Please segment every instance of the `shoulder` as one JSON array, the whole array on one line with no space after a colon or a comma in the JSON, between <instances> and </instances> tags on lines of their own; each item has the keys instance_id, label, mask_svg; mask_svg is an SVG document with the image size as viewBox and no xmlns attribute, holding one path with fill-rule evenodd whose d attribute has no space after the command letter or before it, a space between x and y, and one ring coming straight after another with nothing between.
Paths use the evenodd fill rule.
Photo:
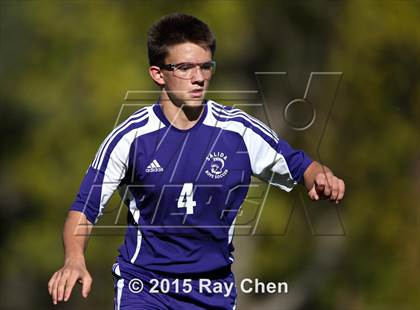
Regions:
<instances>
[{"instance_id":1,"label":"shoulder","mask_svg":"<svg viewBox=\"0 0 420 310\"><path fill-rule=\"evenodd\" d=\"M115 127L110 134L123 131L128 131L131 129L139 128L145 126L149 120L151 113L152 106L146 106L142 108L141 108L129 116L129 117L119 124L115 126Z\"/></svg>"},{"instance_id":2,"label":"shoulder","mask_svg":"<svg viewBox=\"0 0 420 310\"><path fill-rule=\"evenodd\" d=\"M107 136L102 143L98 150L92 165L95 168L99 168L110 154L117 151L127 153L134 139L142 135L153 131L159 129L159 126L154 118L153 106L145 106L132 114L124 121L115 127Z\"/></svg>"},{"instance_id":3,"label":"shoulder","mask_svg":"<svg viewBox=\"0 0 420 310\"><path fill-rule=\"evenodd\" d=\"M138 137L140 135L159 129L162 125L153 110L154 105L149 105L143 107L139 109L122 122L116 126L110 133L107 138L112 137L119 139L134 136Z\"/></svg>"},{"instance_id":4,"label":"shoulder","mask_svg":"<svg viewBox=\"0 0 420 310\"><path fill-rule=\"evenodd\" d=\"M246 131L251 135L256 135L262 138L271 144L275 144L278 143L279 139L275 131L259 119L240 109L235 107L223 105L212 100L208 100L209 110L216 123L220 123L223 128L228 130L233 129L236 131L241 131L244 135Z\"/></svg>"}]
</instances>

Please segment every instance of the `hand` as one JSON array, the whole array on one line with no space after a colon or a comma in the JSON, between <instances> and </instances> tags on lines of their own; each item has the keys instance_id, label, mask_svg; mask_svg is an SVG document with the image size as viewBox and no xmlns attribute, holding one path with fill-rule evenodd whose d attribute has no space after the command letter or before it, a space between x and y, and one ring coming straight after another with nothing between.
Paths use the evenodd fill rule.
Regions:
<instances>
[{"instance_id":1,"label":"hand","mask_svg":"<svg viewBox=\"0 0 420 310\"><path fill-rule=\"evenodd\" d=\"M333 175L332 171L326 171L328 172L323 172L316 174L313 186L308 192L308 196L313 200L325 199L329 199L337 204L343 199L345 191L345 186L344 181L340 179Z\"/></svg>"},{"instance_id":2,"label":"hand","mask_svg":"<svg viewBox=\"0 0 420 310\"><path fill-rule=\"evenodd\" d=\"M54 273L49 282L48 285L49 294L53 297L52 298L54 306L58 302L63 301L67 302L70 297L72 291L76 281L82 285L82 296L86 299L91 289L92 278L86 268L85 264L84 259L69 259L61 269Z\"/></svg>"}]
</instances>

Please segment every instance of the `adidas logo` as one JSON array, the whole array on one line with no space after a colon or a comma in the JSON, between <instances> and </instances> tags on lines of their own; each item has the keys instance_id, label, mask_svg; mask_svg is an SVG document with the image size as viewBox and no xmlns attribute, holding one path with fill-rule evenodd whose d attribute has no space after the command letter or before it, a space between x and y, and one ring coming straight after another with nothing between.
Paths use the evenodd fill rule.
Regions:
<instances>
[{"instance_id":1,"label":"adidas logo","mask_svg":"<svg viewBox=\"0 0 420 310\"><path fill-rule=\"evenodd\" d=\"M163 172L163 169L157 161L155 158L147 167L145 171L148 173L155 172Z\"/></svg>"}]
</instances>

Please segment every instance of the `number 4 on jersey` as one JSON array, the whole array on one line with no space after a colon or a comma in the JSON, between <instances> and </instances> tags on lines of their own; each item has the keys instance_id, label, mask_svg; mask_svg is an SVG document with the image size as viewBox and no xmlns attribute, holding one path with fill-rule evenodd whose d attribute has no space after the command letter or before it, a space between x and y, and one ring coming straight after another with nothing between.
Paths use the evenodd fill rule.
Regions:
<instances>
[{"instance_id":1,"label":"number 4 on jersey","mask_svg":"<svg viewBox=\"0 0 420 310\"><path fill-rule=\"evenodd\" d=\"M193 214L194 212L194 208L196 205L196 201L193 200L193 184L191 183L185 183L181 191L180 195L178 199L178 208L186 208L186 214Z\"/></svg>"}]
</instances>

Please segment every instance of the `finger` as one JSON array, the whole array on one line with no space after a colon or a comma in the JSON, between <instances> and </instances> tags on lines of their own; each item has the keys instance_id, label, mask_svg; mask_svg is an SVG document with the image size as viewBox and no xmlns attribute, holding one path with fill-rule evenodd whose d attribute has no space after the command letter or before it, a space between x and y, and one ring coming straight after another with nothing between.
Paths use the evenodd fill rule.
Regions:
<instances>
[{"instance_id":1,"label":"finger","mask_svg":"<svg viewBox=\"0 0 420 310\"><path fill-rule=\"evenodd\" d=\"M52 288L56 278L58 276L58 272L55 272L50 279L48 283L48 291L51 296L52 294Z\"/></svg>"},{"instance_id":2,"label":"finger","mask_svg":"<svg viewBox=\"0 0 420 310\"><path fill-rule=\"evenodd\" d=\"M87 274L82 278L82 296L85 298L87 298L90 291L91 290L92 280L91 275L90 277L89 273L85 273Z\"/></svg>"},{"instance_id":3,"label":"finger","mask_svg":"<svg viewBox=\"0 0 420 310\"><path fill-rule=\"evenodd\" d=\"M65 288L69 275L69 271L67 270L65 271L64 271L62 276L58 284L57 293L57 300L62 302L64 293Z\"/></svg>"},{"instance_id":4,"label":"finger","mask_svg":"<svg viewBox=\"0 0 420 310\"><path fill-rule=\"evenodd\" d=\"M68 301L70 297L75 284L79 277L77 273L73 272L74 273L71 273L67 281L67 282L64 293L64 301L66 302Z\"/></svg>"},{"instance_id":5,"label":"finger","mask_svg":"<svg viewBox=\"0 0 420 310\"><path fill-rule=\"evenodd\" d=\"M339 189L339 191L337 199L337 203L343 199L345 192L345 184L343 180L339 179L338 183Z\"/></svg>"},{"instance_id":6,"label":"finger","mask_svg":"<svg viewBox=\"0 0 420 310\"><path fill-rule=\"evenodd\" d=\"M62 275L61 271L60 270L57 274L56 278L52 287L52 294L53 304L57 304L57 293L58 285Z\"/></svg>"},{"instance_id":7,"label":"finger","mask_svg":"<svg viewBox=\"0 0 420 310\"><path fill-rule=\"evenodd\" d=\"M310 199L314 200L318 200L319 198L319 197L316 190L315 185L315 183L309 191L308 190L308 195L310 198Z\"/></svg>"},{"instance_id":8,"label":"finger","mask_svg":"<svg viewBox=\"0 0 420 310\"><path fill-rule=\"evenodd\" d=\"M334 177L331 181L331 194L330 199L331 201L335 201L337 199L339 191L338 182L338 178Z\"/></svg>"},{"instance_id":9,"label":"finger","mask_svg":"<svg viewBox=\"0 0 420 310\"><path fill-rule=\"evenodd\" d=\"M315 186L313 186L311 190L308 193L308 197L309 195L310 199L315 200L319 200L319 197L315 189Z\"/></svg>"},{"instance_id":10,"label":"finger","mask_svg":"<svg viewBox=\"0 0 420 310\"><path fill-rule=\"evenodd\" d=\"M314 182L317 188L319 185L320 187L325 186L326 182L326 175L323 173L318 173L315 178Z\"/></svg>"},{"instance_id":11,"label":"finger","mask_svg":"<svg viewBox=\"0 0 420 310\"><path fill-rule=\"evenodd\" d=\"M326 180L325 185L323 191L324 192L322 192L325 197L330 197L331 193L331 180Z\"/></svg>"}]
</instances>

